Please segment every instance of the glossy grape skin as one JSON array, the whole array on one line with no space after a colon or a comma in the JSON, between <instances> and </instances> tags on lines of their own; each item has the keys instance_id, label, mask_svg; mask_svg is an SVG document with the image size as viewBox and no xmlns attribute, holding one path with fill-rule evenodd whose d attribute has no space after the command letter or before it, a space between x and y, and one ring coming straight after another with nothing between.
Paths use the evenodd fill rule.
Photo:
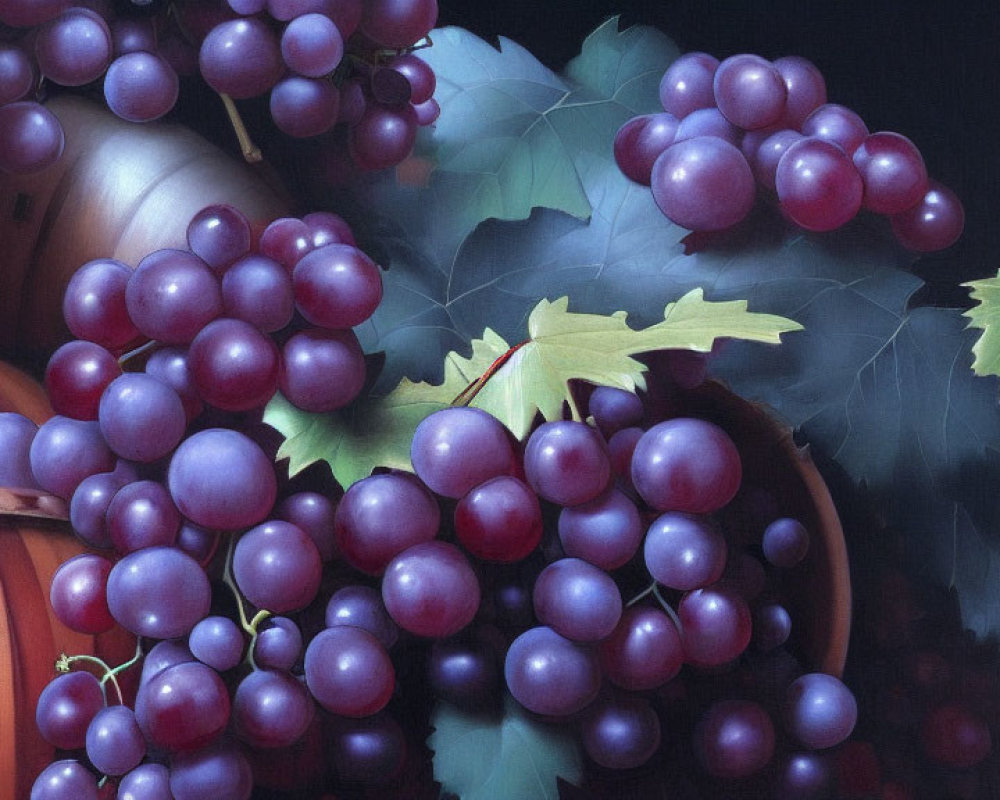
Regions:
<instances>
[{"instance_id":1,"label":"glossy grape skin","mask_svg":"<svg viewBox=\"0 0 1000 800\"><path fill-rule=\"evenodd\" d=\"M331 498L317 492L303 491L290 495L280 502L274 513L276 518L292 523L307 533L313 541L324 563L330 561L338 552L335 536L334 521L336 505Z\"/></svg>"},{"instance_id":2,"label":"glossy grape skin","mask_svg":"<svg viewBox=\"0 0 1000 800\"><path fill-rule=\"evenodd\" d=\"M106 22L94 11L80 7L72 7L48 22L38 30L35 40L35 56L39 69L45 77L62 86L81 86L97 79L104 73L110 63L112 52L111 33Z\"/></svg>"},{"instance_id":3,"label":"glossy grape skin","mask_svg":"<svg viewBox=\"0 0 1000 800\"><path fill-rule=\"evenodd\" d=\"M236 667L243 659L244 643L243 632L233 620L225 616L214 615L203 618L191 630L188 637L188 646L193 656L217 671L222 672Z\"/></svg>"},{"instance_id":4,"label":"glossy grape skin","mask_svg":"<svg viewBox=\"0 0 1000 800\"><path fill-rule=\"evenodd\" d=\"M523 462L526 480L542 498L564 506L573 506L593 500L608 487L611 476L611 468L606 445L598 433L584 423L572 421L554 421L544 423L535 429L530 436L525 449Z\"/></svg>"},{"instance_id":5,"label":"glossy grape skin","mask_svg":"<svg viewBox=\"0 0 1000 800\"><path fill-rule=\"evenodd\" d=\"M382 581L382 596L387 611L398 626L420 636L442 638L455 634L471 622L479 608L480 598L479 581L463 553L454 545L440 541L429 541L411 546L392 559L387 566Z\"/></svg>"},{"instance_id":6,"label":"glossy grape skin","mask_svg":"<svg viewBox=\"0 0 1000 800\"><path fill-rule=\"evenodd\" d=\"M331 761L333 773L339 781L371 787L378 787L393 781L404 767L407 751L405 734L399 723L387 711L359 719L341 718L333 719L327 727L327 753Z\"/></svg>"},{"instance_id":7,"label":"glossy grape skin","mask_svg":"<svg viewBox=\"0 0 1000 800\"><path fill-rule=\"evenodd\" d=\"M576 558L562 558L548 565L537 577L533 591L534 610L538 620L563 636L574 641L589 642L597 641L610 635L620 620L623 604L617 584L607 573L587 562Z\"/></svg>"},{"instance_id":8,"label":"glossy grape skin","mask_svg":"<svg viewBox=\"0 0 1000 800\"><path fill-rule=\"evenodd\" d=\"M97 422L76 420L56 414L40 426L31 443L29 454L32 475L39 486L50 493L69 500L80 483L90 475L111 471L115 465L115 458L102 436Z\"/></svg>"},{"instance_id":9,"label":"glossy grape skin","mask_svg":"<svg viewBox=\"0 0 1000 800\"><path fill-rule=\"evenodd\" d=\"M222 274L230 265L250 253L252 236L249 220L237 207L227 204L213 204L204 208L195 215L188 224L186 231L186 240L189 249L218 273Z\"/></svg>"},{"instance_id":10,"label":"glossy grape skin","mask_svg":"<svg viewBox=\"0 0 1000 800\"><path fill-rule=\"evenodd\" d=\"M148 650L142 662L142 667L140 675L140 686L147 684L151 679L168 667L181 663L192 662L196 660L190 651L185 641L178 639L160 641Z\"/></svg>"},{"instance_id":11,"label":"glossy grape skin","mask_svg":"<svg viewBox=\"0 0 1000 800\"><path fill-rule=\"evenodd\" d=\"M727 544L721 532L710 520L693 515L668 511L656 519L649 527L644 542L644 560L648 571L657 582L674 589L686 591L709 585L719 580L725 568L727 553Z\"/></svg>"},{"instance_id":12,"label":"glossy grape skin","mask_svg":"<svg viewBox=\"0 0 1000 800\"><path fill-rule=\"evenodd\" d=\"M186 419L189 423L201 414L204 404L195 387L190 368L187 348L180 346L166 346L158 349L149 356L144 369L146 373L172 388L178 395L184 409Z\"/></svg>"},{"instance_id":13,"label":"glossy grape skin","mask_svg":"<svg viewBox=\"0 0 1000 800\"><path fill-rule=\"evenodd\" d=\"M659 87L659 97L664 110L675 115L678 119L682 119L693 111L702 108L714 107L715 103L713 84L715 72L719 65L719 60L705 52L688 52L678 57L663 74Z\"/></svg>"},{"instance_id":14,"label":"glossy grape skin","mask_svg":"<svg viewBox=\"0 0 1000 800\"><path fill-rule=\"evenodd\" d=\"M230 699L225 685L215 670L196 660L172 665L160 671L143 684L138 693L135 704L135 716L143 733L152 745L170 751L195 750L203 747L219 737L224 732L230 717Z\"/></svg>"},{"instance_id":15,"label":"glossy grape skin","mask_svg":"<svg viewBox=\"0 0 1000 800\"><path fill-rule=\"evenodd\" d=\"M107 510L108 535L119 553L126 553L150 546L165 546L174 544L181 524L181 518L165 487L159 482L147 480L132 482L122 487L111 500Z\"/></svg>"},{"instance_id":16,"label":"glossy grape skin","mask_svg":"<svg viewBox=\"0 0 1000 800\"><path fill-rule=\"evenodd\" d=\"M388 703L395 685L395 672L392 662L381 643L368 631L348 626L339 626L323 630L313 638L306 649L304 667L307 686L318 703L332 713L349 717L364 717L376 713Z\"/></svg>"},{"instance_id":17,"label":"glossy grape skin","mask_svg":"<svg viewBox=\"0 0 1000 800\"><path fill-rule=\"evenodd\" d=\"M36 702L35 723L42 738L54 747L65 750L74 750L84 747L87 729L92 719L105 705L104 696L98 679L91 673L84 671L73 671L55 676L44 688Z\"/></svg>"},{"instance_id":18,"label":"glossy grape skin","mask_svg":"<svg viewBox=\"0 0 1000 800\"><path fill-rule=\"evenodd\" d=\"M101 395L107 386L123 372L113 354L103 347L94 343L82 340L74 340L61 345L51 356L46 367L44 383L55 413L81 420L96 420Z\"/></svg>"},{"instance_id":19,"label":"glossy grape skin","mask_svg":"<svg viewBox=\"0 0 1000 800\"><path fill-rule=\"evenodd\" d=\"M174 755L170 763L170 790L174 800L249 800L253 789L253 775L250 762L239 747L231 741L223 739L203 748Z\"/></svg>"},{"instance_id":20,"label":"glossy grape skin","mask_svg":"<svg viewBox=\"0 0 1000 800\"><path fill-rule=\"evenodd\" d=\"M811 752L789 753L778 767L774 789L775 800L828 800L832 795L834 774L828 761L822 755Z\"/></svg>"},{"instance_id":21,"label":"glossy grape skin","mask_svg":"<svg viewBox=\"0 0 1000 800\"><path fill-rule=\"evenodd\" d=\"M202 42L199 55L200 74L212 88L235 99L245 99L264 93L279 80L284 70L278 39L263 21L255 18L241 18L220 23L212 29Z\"/></svg>"},{"instance_id":22,"label":"glossy grape skin","mask_svg":"<svg viewBox=\"0 0 1000 800\"><path fill-rule=\"evenodd\" d=\"M598 428L606 439L610 439L613 434L622 429L640 425L644 416L644 409L641 398L633 392L609 386L597 386L588 398L588 410Z\"/></svg>"},{"instance_id":23,"label":"glossy grape skin","mask_svg":"<svg viewBox=\"0 0 1000 800\"><path fill-rule=\"evenodd\" d=\"M311 231L308 225L299 218L289 217L282 217L271 221L261 234L258 245L259 253L282 264L290 273L299 259L313 249Z\"/></svg>"},{"instance_id":24,"label":"glossy grape skin","mask_svg":"<svg viewBox=\"0 0 1000 800\"><path fill-rule=\"evenodd\" d=\"M610 636L600 643L598 649L601 667L608 680L622 688L634 691L642 691L657 688L677 675L684 663L684 649L680 634L672 620L660 609L652 606L638 605L625 609L617 626Z\"/></svg>"},{"instance_id":25,"label":"glossy grape skin","mask_svg":"<svg viewBox=\"0 0 1000 800\"><path fill-rule=\"evenodd\" d=\"M356 336L352 330L329 330L314 328L297 332L284 343L279 374L279 387L286 398L295 406L306 411L327 412L346 406L357 397L364 385L366 374L364 355Z\"/></svg>"},{"instance_id":26,"label":"glossy grape skin","mask_svg":"<svg viewBox=\"0 0 1000 800\"><path fill-rule=\"evenodd\" d=\"M334 514L334 533L337 546L346 561L354 567L369 574L381 574L393 557L412 545L432 540L437 534L440 523L440 510L435 500L418 481L409 476L389 473L372 475L353 484L341 499Z\"/></svg>"},{"instance_id":27,"label":"glossy grape skin","mask_svg":"<svg viewBox=\"0 0 1000 800\"><path fill-rule=\"evenodd\" d=\"M387 63L387 67L398 72L405 77L411 88L409 102L416 106L431 100L436 87L436 76L432 68L422 59L414 53L404 53L391 58Z\"/></svg>"},{"instance_id":28,"label":"glossy grape skin","mask_svg":"<svg viewBox=\"0 0 1000 800\"><path fill-rule=\"evenodd\" d=\"M330 244L314 250L302 257L295 266L292 275L296 307L311 324L332 329L350 328L360 324L369 318L378 306L382 297L382 283L379 268L370 258L357 248L347 244Z\"/></svg>"},{"instance_id":29,"label":"glossy grape skin","mask_svg":"<svg viewBox=\"0 0 1000 800\"><path fill-rule=\"evenodd\" d=\"M879 132L867 136L853 153L852 159L864 183L863 207L873 212L891 215L904 212L918 204L926 194L929 184L926 167L920 151L909 138L894 132Z\"/></svg>"},{"instance_id":30,"label":"glossy grape skin","mask_svg":"<svg viewBox=\"0 0 1000 800\"><path fill-rule=\"evenodd\" d=\"M122 705L104 707L94 716L88 728L86 736L86 749L89 760L102 774L117 776L125 774L140 764L146 754L146 743L136 721L132 709Z\"/></svg>"},{"instance_id":31,"label":"glossy grape skin","mask_svg":"<svg viewBox=\"0 0 1000 800\"><path fill-rule=\"evenodd\" d=\"M746 649L752 634L752 619L747 603L733 588L720 584L695 590L685 595L678 605L677 612L683 634L685 656L688 662L705 666L717 666L733 660Z\"/></svg>"},{"instance_id":32,"label":"glossy grape skin","mask_svg":"<svg viewBox=\"0 0 1000 800\"><path fill-rule=\"evenodd\" d=\"M132 770L120 779L117 789L117 800L173 800L169 786L169 770L165 765L147 761Z\"/></svg>"},{"instance_id":33,"label":"glossy grape skin","mask_svg":"<svg viewBox=\"0 0 1000 800\"><path fill-rule=\"evenodd\" d=\"M780 124L792 129L799 129L807 116L820 106L827 102L827 93L825 81L819 69L811 62L799 56L785 56L772 62L784 81L787 91L784 113Z\"/></svg>"},{"instance_id":34,"label":"glossy grape skin","mask_svg":"<svg viewBox=\"0 0 1000 800\"><path fill-rule=\"evenodd\" d=\"M636 552L643 538L642 522L636 504L618 489L612 488L605 493L586 503L562 509L557 523L559 539L567 556L583 559L606 571L616 569L627 563Z\"/></svg>"},{"instance_id":35,"label":"glossy grape skin","mask_svg":"<svg viewBox=\"0 0 1000 800\"><path fill-rule=\"evenodd\" d=\"M167 639L186 635L194 625L208 613L211 599L211 590L207 576L198 563L180 550L170 547L148 547L126 555L114 565L108 578L107 599L111 614L119 624L136 635L157 639Z\"/></svg>"},{"instance_id":36,"label":"glossy grape skin","mask_svg":"<svg viewBox=\"0 0 1000 800\"><path fill-rule=\"evenodd\" d=\"M179 77L171 65L159 54L149 52L137 51L120 55L112 61L105 76L104 85L105 101L109 109L119 117L131 122L149 122L160 118L173 109L179 94Z\"/></svg>"},{"instance_id":37,"label":"glossy grape skin","mask_svg":"<svg viewBox=\"0 0 1000 800\"><path fill-rule=\"evenodd\" d=\"M967 769L982 763L992 753L992 739L988 721L979 713L956 702L945 702L930 709L923 718L920 731L920 743L923 753L933 762L955 769Z\"/></svg>"},{"instance_id":38,"label":"glossy grape skin","mask_svg":"<svg viewBox=\"0 0 1000 800\"><path fill-rule=\"evenodd\" d=\"M340 215L327 211L311 212L302 217L302 222L306 224L310 232L312 244L316 248L338 243L356 246L356 241L350 226Z\"/></svg>"},{"instance_id":39,"label":"glossy grape skin","mask_svg":"<svg viewBox=\"0 0 1000 800\"><path fill-rule=\"evenodd\" d=\"M122 262L112 259L95 259L84 264L73 273L64 293L62 306L64 318L71 332L79 338L94 342L115 352L138 335L138 330L128 314L125 297L126 289L132 270Z\"/></svg>"},{"instance_id":40,"label":"glossy grape skin","mask_svg":"<svg viewBox=\"0 0 1000 800\"><path fill-rule=\"evenodd\" d=\"M775 187L782 210L799 226L814 231L827 231L836 229L852 219L860 208L864 189L861 177L851 160L837 144L813 137L807 137L790 145L780 159L775 174Z\"/></svg>"},{"instance_id":41,"label":"glossy grape skin","mask_svg":"<svg viewBox=\"0 0 1000 800\"><path fill-rule=\"evenodd\" d=\"M581 725L583 746L588 756L603 767L618 770L635 768L647 762L659 748L661 737L661 728L658 715L647 698L622 694L613 694L606 698L599 699L586 713Z\"/></svg>"},{"instance_id":42,"label":"glossy grape skin","mask_svg":"<svg viewBox=\"0 0 1000 800\"><path fill-rule=\"evenodd\" d=\"M365 108L356 124L349 129L349 152L357 165L366 170L385 169L399 164L412 152L418 126L415 112L412 106L390 107L370 103Z\"/></svg>"},{"instance_id":43,"label":"glossy grape skin","mask_svg":"<svg viewBox=\"0 0 1000 800\"><path fill-rule=\"evenodd\" d=\"M183 515L198 525L215 530L233 530L253 525L264 519L273 506L277 493L276 477L271 462L258 445L246 436L235 431L215 428L198 432L188 437L175 451L168 468L168 487L176 505Z\"/></svg>"},{"instance_id":44,"label":"glossy grape skin","mask_svg":"<svg viewBox=\"0 0 1000 800\"><path fill-rule=\"evenodd\" d=\"M232 565L233 576L244 597L255 606L280 614L302 609L314 600L320 585L322 566L318 550L309 535L293 524L280 520L272 520L252 528L240 537L235 548Z\"/></svg>"},{"instance_id":45,"label":"glossy grape skin","mask_svg":"<svg viewBox=\"0 0 1000 800\"><path fill-rule=\"evenodd\" d=\"M245 411L265 405L277 391L279 375L279 351L274 342L247 321L220 317L207 324L191 342L188 352L188 362L195 387L204 401L215 407L228 411Z\"/></svg>"},{"instance_id":46,"label":"glossy grape skin","mask_svg":"<svg viewBox=\"0 0 1000 800\"><path fill-rule=\"evenodd\" d=\"M232 710L234 727L238 737L255 748L276 748L289 746L301 739L315 716L316 706L305 685L287 672L265 669L257 669L240 681L233 698Z\"/></svg>"},{"instance_id":47,"label":"glossy grape skin","mask_svg":"<svg viewBox=\"0 0 1000 800\"><path fill-rule=\"evenodd\" d=\"M810 538L808 530L796 519L783 517L773 521L765 529L762 540L762 548L765 556L769 562L780 568L789 569L800 563L808 553L810 544Z\"/></svg>"},{"instance_id":48,"label":"glossy grape skin","mask_svg":"<svg viewBox=\"0 0 1000 800\"><path fill-rule=\"evenodd\" d=\"M31 91L35 81L35 72L33 64L26 51L22 48L14 44L0 43L0 106L21 100Z\"/></svg>"},{"instance_id":49,"label":"glossy grape skin","mask_svg":"<svg viewBox=\"0 0 1000 800\"><path fill-rule=\"evenodd\" d=\"M963 204L951 189L931 179L928 190L921 200L912 208L890 217L892 231L902 246L914 252L931 252L945 249L955 243L963 232L965 218Z\"/></svg>"},{"instance_id":50,"label":"glossy grape skin","mask_svg":"<svg viewBox=\"0 0 1000 800\"><path fill-rule=\"evenodd\" d=\"M695 729L695 753L703 768L712 776L733 779L744 778L759 772L772 758L775 745L775 733L773 723L767 712L757 703L746 700L723 700L715 703L703 714Z\"/></svg>"},{"instance_id":51,"label":"glossy grape skin","mask_svg":"<svg viewBox=\"0 0 1000 800\"><path fill-rule=\"evenodd\" d=\"M364 4L364 13L361 20L360 29L367 37L388 48L401 49L413 44L425 36L434 26L437 20L438 10L437 0L372 0Z\"/></svg>"},{"instance_id":52,"label":"glossy grape skin","mask_svg":"<svg viewBox=\"0 0 1000 800\"><path fill-rule=\"evenodd\" d=\"M338 120L341 94L336 85L327 80L290 75L277 83L271 91L269 104L272 120L281 131L292 137L303 138L318 136L332 129Z\"/></svg>"},{"instance_id":53,"label":"glossy grape skin","mask_svg":"<svg viewBox=\"0 0 1000 800\"><path fill-rule=\"evenodd\" d=\"M259 630L253 645L254 660L258 667L282 670L291 670L301 656L303 643L301 631L290 618L272 615Z\"/></svg>"},{"instance_id":54,"label":"glossy grape skin","mask_svg":"<svg viewBox=\"0 0 1000 800\"><path fill-rule=\"evenodd\" d=\"M325 76L332 72L340 62L344 53L344 41L338 28L330 17L317 13L307 13L297 16L289 21L282 34L280 45L282 56L287 66L295 72L307 77L318 78Z\"/></svg>"},{"instance_id":55,"label":"glossy grape skin","mask_svg":"<svg viewBox=\"0 0 1000 800\"><path fill-rule=\"evenodd\" d=\"M601 674L596 654L592 648L570 641L547 626L539 626L524 632L513 641L506 654L504 671L506 683L514 698L527 709L536 713L554 716L565 716L581 710L596 697L600 688Z\"/></svg>"},{"instance_id":56,"label":"glossy grape skin","mask_svg":"<svg viewBox=\"0 0 1000 800\"><path fill-rule=\"evenodd\" d=\"M766 652L782 645L788 640L792 626L792 620L787 610L781 604L770 604L754 609L752 641L757 649Z\"/></svg>"},{"instance_id":57,"label":"glossy grape skin","mask_svg":"<svg viewBox=\"0 0 1000 800\"><path fill-rule=\"evenodd\" d=\"M399 630L388 614L379 591L372 587L360 585L350 585L337 590L327 602L325 613L325 621L328 628L340 625L349 625L366 630L374 635L388 651L398 639Z\"/></svg>"},{"instance_id":58,"label":"glossy grape skin","mask_svg":"<svg viewBox=\"0 0 1000 800\"><path fill-rule=\"evenodd\" d=\"M223 274L221 285L224 310L226 315L248 322L260 330L269 333L281 330L291 322L295 310L292 284L287 271L278 261L259 254L250 254L232 263Z\"/></svg>"},{"instance_id":59,"label":"glossy grape skin","mask_svg":"<svg viewBox=\"0 0 1000 800\"><path fill-rule=\"evenodd\" d=\"M810 749L825 749L841 743L849 737L857 721L858 709L856 699L846 685L836 677L822 673L808 673L797 678L787 689L783 716L786 730L803 745Z\"/></svg>"},{"instance_id":60,"label":"glossy grape skin","mask_svg":"<svg viewBox=\"0 0 1000 800\"><path fill-rule=\"evenodd\" d=\"M807 137L814 137L838 145L848 156L852 156L857 148L869 134L868 128L860 117L853 111L845 106L833 103L827 103L818 107L803 121L800 130Z\"/></svg>"},{"instance_id":61,"label":"glossy grape skin","mask_svg":"<svg viewBox=\"0 0 1000 800\"><path fill-rule=\"evenodd\" d=\"M650 184L654 199L662 212L677 225L693 230L718 230L728 228L745 218L752 207L755 197L755 186L752 172L741 152L731 143L713 136L699 136L673 144L654 163Z\"/></svg>"},{"instance_id":62,"label":"glossy grape skin","mask_svg":"<svg viewBox=\"0 0 1000 800\"><path fill-rule=\"evenodd\" d=\"M97 779L93 773L76 760L62 759L51 763L45 767L35 780L31 791L30 800L88 800L98 800L98 792Z\"/></svg>"},{"instance_id":63,"label":"glossy grape skin","mask_svg":"<svg viewBox=\"0 0 1000 800\"><path fill-rule=\"evenodd\" d=\"M659 511L677 511L693 513L711 513L726 505L738 491L742 477L742 468L739 453L733 441L723 429L707 421L689 417L678 417L657 424L646 431L636 444L631 463L631 476L635 487L647 504Z\"/></svg>"},{"instance_id":64,"label":"glossy grape skin","mask_svg":"<svg viewBox=\"0 0 1000 800\"><path fill-rule=\"evenodd\" d=\"M727 120L716 107L694 110L679 122L674 138L674 143L679 143L697 137L714 137L725 141L735 146L739 146L742 134L742 130Z\"/></svg>"},{"instance_id":65,"label":"glossy grape skin","mask_svg":"<svg viewBox=\"0 0 1000 800\"><path fill-rule=\"evenodd\" d=\"M419 423L413 435L411 446L411 460L417 476L435 493L458 500L474 487L496 476L515 474L515 453L506 431L500 422L486 412L472 407L454 406L432 413Z\"/></svg>"},{"instance_id":66,"label":"glossy grape skin","mask_svg":"<svg viewBox=\"0 0 1000 800\"><path fill-rule=\"evenodd\" d=\"M116 378L107 386L100 399L98 411L98 419L104 439L114 452L122 458L145 463L154 461L166 455L179 444L185 433L187 420L183 404L178 394L168 385L147 373L125 373Z\"/></svg>"},{"instance_id":67,"label":"glossy grape skin","mask_svg":"<svg viewBox=\"0 0 1000 800\"><path fill-rule=\"evenodd\" d=\"M774 132L765 138L748 158L751 168L758 183L765 188L771 191L775 191L775 178L778 164L786 151L791 145L805 137L796 131L784 129Z\"/></svg>"},{"instance_id":68,"label":"glossy grape skin","mask_svg":"<svg viewBox=\"0 0 1000 800\"><path fill-rule=\"evenodd\" d=\"M446 640L434 642L428 659L427 676L428 684L435 697L467 710L476 711L494 710L501 690L501 679L499 661L493 649L484 641L467 641Z\"/></svg>"},{"instance_id":69,"label":"glossy grape skin","mask_svg":"<svg viewBox=\"0 0 1000 800\"><path fill-rule=\"evenodd\" d=\"M729 121L743 129L759 129L778 123L785 111L787 91L783 77L776 67L762 57L750 54L739 54L724 59L716 69L713 79L713 91L717 107Z\"/></svg>"},{"instance_id":70,"label":"glossy grape skin","mask_svg":"<svg viewBox=\"0 0 1000 800\"><path fill-rule=\"evenodd\" d=\"M106 598L106 588L113 565L110 560L96 554L83 553L69 559L61 564L53 576L49 594L52 609L58 619L69 628L82 633L97 634L110 630L115 623Z\"/></svg>"},{"instance_id":71,"label":"glossy grape skin","mask_svg":"<svg viewBox=\"0 0 1000 800\"><path fill-rule=\"evenodd\" d=\"M613 150L616 162L623 173L631 180L649 186L652 167L657 157L673 143L678 126L678 120L671 114L664 112L659 114L642 115L631 119L621 126L615 136Z\"/></svg>"},{"instance_id":72,"label":"glossy grape skin","mask_svg":"<svg viewBox=\"0 0 1000 800\"><path fill-rule=\"evenodd\" d=\"M486 561L511 562L522 560L536 548L541 540L543 530L541 509L536 495L523 481L512 476L497 476L472 489L456 505L454 518L455 532L460 542L473 555Z\"/></svg>"},{"instance_id":73,"label":"glossy grape skin","mask_svg":"<svg viewBox=\"0 0 1000 800\"><path fill-rule=\"evenodd\" d=\"M14 412L0 412L0 445L4 453L4 459L0 460L0 485L15 490L34 492L40 488L31 470L30 459L30 449L32 441L38 429L38 425L20 413Z\"/></svg>"}]
</instances>

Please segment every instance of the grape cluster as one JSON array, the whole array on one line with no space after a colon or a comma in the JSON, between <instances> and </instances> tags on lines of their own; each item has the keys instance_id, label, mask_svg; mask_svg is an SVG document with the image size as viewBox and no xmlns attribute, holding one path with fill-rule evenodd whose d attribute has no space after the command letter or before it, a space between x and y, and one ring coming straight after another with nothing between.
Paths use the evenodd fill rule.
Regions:
<instances>
[{"instance_id":1,"label":"grape cluster","mask_svg":"<svg viewBox=\"0 0 1000 800\"><path fill-rule=\"evenodd\" d=\"M807 231L831 231L849 222L862 208L888 217L897 240L908 249L920 252L942 250L957 241L965 225L962 204L950 189L930 178L918 147L904 135L888 131L871 133L860 116L845 106L827 102L826 82L818 68L803 57L789 56L770 61L753 54L734 55L721 61L706 53L692 51L678 58L664 73L659 87L662 112L634 117L620 128L613 143L616 161L627 178L650 187L654 200L665 216L677 224L696 231L723 230L746 218L759 194L775 200L783 215Z\"/></svg>"},{"instance_id":2,"label":"grape cluster","mask_svg":"<svg viewBox=\"0 0 1000 800\"><path fill-rule=\"evenodd\" d=\"M400 163L411 151L418 126L431 124L438 116L433 70L414 53L437 21L437 0L408 0L404 3L369 0L178 0L171 2L45 0L3 0L0 11L0 172L33 173L57 161L66 140L59 120L38 101L42 81L73 88L93 84L102 78L105 104L119 117L136 123L157 119L171 110L177 101L181 77L199 74L215 90L228 98L243 99L270 93L270 113L277 128L294 137L315 137L343 122L352 159L363 169L380 169Z\"/></svg>"}]
</instances>

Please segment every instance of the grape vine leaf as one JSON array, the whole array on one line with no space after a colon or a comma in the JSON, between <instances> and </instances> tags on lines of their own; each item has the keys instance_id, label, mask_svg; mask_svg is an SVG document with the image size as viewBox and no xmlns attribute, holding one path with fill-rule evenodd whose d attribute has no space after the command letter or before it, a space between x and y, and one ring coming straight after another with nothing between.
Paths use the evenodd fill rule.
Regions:
<instances>
[{"instance_id":1,"label":"grape vine leaf","mask_svg":"<svg viewBox=\"0 0 1000 800\"><path fill-rule=\"evenodd\" d=\"M970 297L979 302L963 314L970 320L969 326L983 331L973 346L974 360L972 368L979 375L1000 375L1000 274L996 277L970 282L965 285L971 288Z\"/></svg>"},{"instance_id":2,"label":"grape vine leaf","mask_svg":"<svg viewBox=\"0 0 1000 800\"><path fill-rule=\"evenodd\" d=\"M539 722L532 718L507 694L503 714L499 717L472 714L440 701L433 711L431 723L435 729L427 741L433 752L434 778L441 783L444 790L456 794L463 800L558 800L557 776L572 783L580 782L583 774L582 757L575 737L566 728Z\"/></svg>"}]
</instances>

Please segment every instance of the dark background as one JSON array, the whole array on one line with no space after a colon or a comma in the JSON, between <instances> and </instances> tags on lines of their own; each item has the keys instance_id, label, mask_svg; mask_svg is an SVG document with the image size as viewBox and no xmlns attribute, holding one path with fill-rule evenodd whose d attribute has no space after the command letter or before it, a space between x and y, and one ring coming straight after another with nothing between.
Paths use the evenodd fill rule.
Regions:
<instances>
[{"instance_id":1,"label":"dark background","mask_svg":"<svg viewBox=\"0 0 1000 800\"><path fill-rule=\"evenodd\" d=\"M928 2L905 0L650 0L501 0L497 2L439 0L439 25L460 25L493 42L502 35L523 45L548 66L558 70L577 53L585 36L610 15L621 15L623 25L639 23L655 26L670 36L683 51L702 50L721 58L750 51L770 59L793 54L808 58L818 66L826 78L829 100L849 106L863 117L871 131L894 130L911 138L923 153L930 175L954 189L966 206L966 231L961 241L945 252L924 256L914 269L932 285L923 296L938 304L964 305L967 292L956 285L962 281L994 275L1000 267L1000 106L1000 0L955 0Z\"/></svg>"}]
</instances>

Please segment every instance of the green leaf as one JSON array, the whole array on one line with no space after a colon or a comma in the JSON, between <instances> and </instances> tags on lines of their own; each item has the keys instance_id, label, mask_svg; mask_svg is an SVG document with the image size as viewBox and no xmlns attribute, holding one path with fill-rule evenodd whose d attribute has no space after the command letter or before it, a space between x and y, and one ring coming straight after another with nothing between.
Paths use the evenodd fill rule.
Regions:
<instances>
[{"instance_id":1,"label":"green leaf","mask_svg":"<svg viewBox=\"0 0 1000 800\"><path fill-rule=\"evenodd\" d=\"M979 375L1000 375L1000 275L993 278L970 282L963 285L971 287L970 297L979 303L965 312L964 316L970 318L969 326L983 331L972 348L975 357L972 368Z\"/></svg>"},{"instance_id":2,"label":"green leaf","mask_svg":"<svg viewBox=\"0 0 1000 800\"><path fill-rule=\"evenodd\" d=\"M558 799L557 776L572 783L580 782L583 772L582 758L575 736L566 728L534 721L508 694L502 718L466 713L447 703L438 703L430 720L435 730L427 742L434 751L433 761L434 775L445 791L454 793L464 800L553 800Z\"/></svg>"}]
</instances>

